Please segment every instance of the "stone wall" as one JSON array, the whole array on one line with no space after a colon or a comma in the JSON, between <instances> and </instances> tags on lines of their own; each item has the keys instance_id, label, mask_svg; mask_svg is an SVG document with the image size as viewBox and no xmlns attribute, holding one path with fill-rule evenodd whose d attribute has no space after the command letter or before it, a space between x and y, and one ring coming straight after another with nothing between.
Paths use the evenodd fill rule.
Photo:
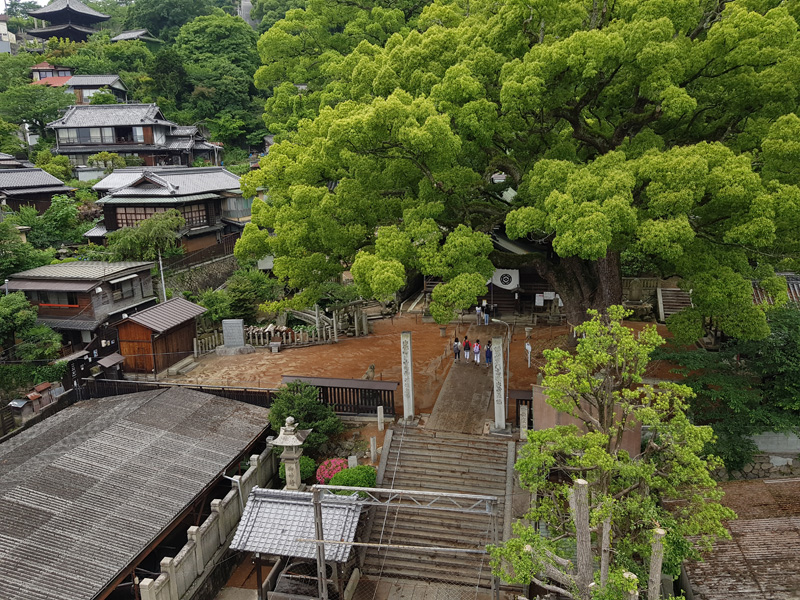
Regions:
<instances>
[{"instance_id":1,"label":"stone wall","mask_svg":"<svg viewBox=\"0 0 800 600\"><path fill-rule=\"evenodd\" d=\"M723 468L713 473L715 479L723 481L731 479L736 480L800 476L800 457L796 455L756 454L752 463L745 465L741 471L733 471L729 473Z\"/></svg>"},{"instance_id":2,"label":"stone wall","mask_svg":"<svg viewBox=\"0 0 800 600\"><path fill-rule=\"evenodd\" d=\"M207 289L216 289L230 277L237 268L238 264L234 256L230 256L193 268L175 273L167 272L165 280L167 288L173 290L174 295L178 295L185 290L194 294L198 294ZM160 279L156 282L160 289ZM159 288L159 298L161 293Z\"/></svg>"}]
</instances>

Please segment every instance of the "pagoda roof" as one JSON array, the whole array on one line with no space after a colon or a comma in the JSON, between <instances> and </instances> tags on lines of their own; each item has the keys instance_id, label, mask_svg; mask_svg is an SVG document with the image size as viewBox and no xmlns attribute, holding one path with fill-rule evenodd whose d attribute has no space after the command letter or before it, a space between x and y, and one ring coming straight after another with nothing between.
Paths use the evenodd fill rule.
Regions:
<instances>
[{"instance_id":1,"label":"pagoda roof","mask_svg":"<svg viewBox=\"0 0 800 600\"><path fill-rule=\"evenodd\" d=\"M62 38L68 38L74 41L84 41L90 36L98 31L88 27L67 23L69 24L59 24L48 27L30 30L27 33L32 36L43 39L49 39L53 37Z\"/></svg>"},{"instance_id":2,"label":"pagoda roof","mask_svg":"<svg viewBox=\"0 0 800 600\"><path fill-rule=\"evenodd\" d=\"M79 24L83 25L101 22L110 19L110 16L99 12L89 7L79 0L56 0L48 5L38 9L30 11L27 14L32 17L39 18L54 24Z\"/></svg>"}]
</instances>

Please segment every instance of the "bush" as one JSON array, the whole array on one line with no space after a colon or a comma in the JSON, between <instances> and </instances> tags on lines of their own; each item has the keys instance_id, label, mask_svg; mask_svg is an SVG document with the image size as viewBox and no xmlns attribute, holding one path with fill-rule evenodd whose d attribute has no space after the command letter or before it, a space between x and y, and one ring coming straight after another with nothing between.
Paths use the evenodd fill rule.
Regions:
<instances>
[{"instance_id":1,"label":"bush","mask_svg":"<svg viewBox=\"0 0 800 600\"><path fill-rule=\"evenodd\" d=\"M304 455L300 457L300 468L301 480L305 481L314 476L317 466L315 461L310 457ZM279 469L279 476L284 482L286 481L285 464L281 462Z\"/></svg>"},{"instance_id":2,"label":"bush","mask_svg":"<svg viewBox=\"0 0 800 600\"><path fill-rule=\"evenodd\" d=\"M377 474L376 469L368 465L360 465L355 467L342 470L338 473L330 480L329 485L354 487L371 488L375 487ZM349 495L353 492L343 490L335 492L341 495ZM360 497L366 497L365 493L359 492Z\"/></svg>"},{"instance_id":3,"label":"bush","mask_svg":"<svg viewBox=\"0 0 800 600\"><path fill-rule=\"evenodd\" d=\"M331 479L333 477L342 470L347 468L348 462L346 459L340 458L332 458L324 461L318 468L316 474L316 479L319 484L327 484Z\"/></svg>"},{"instance_id":4,"label":"bush","mask_svg":"<svg viewBox=\"0 0 800 600\"><path fill-rule=\"evenodd\" d=\"M299 381L290 383L277 392L270 408L270 413L269 417L272 428L277 432L285 423L287 417L291 416L295 419L298 429L313 429L302 446L312 452L316 452L318 448L332 437L339 434L345 429L341 420L331 408L321 403L318 397L319 393L317 388L305 382Z\"/></svg>"}]
</instances>

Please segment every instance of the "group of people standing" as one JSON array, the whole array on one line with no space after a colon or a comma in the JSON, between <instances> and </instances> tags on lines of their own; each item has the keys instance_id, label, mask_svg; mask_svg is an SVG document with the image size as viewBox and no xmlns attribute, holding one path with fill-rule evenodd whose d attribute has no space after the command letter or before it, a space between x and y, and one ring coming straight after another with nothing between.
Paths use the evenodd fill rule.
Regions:
<instances>
[{"instance_id":1,"label":"group of people standing","mask_svg":"<svg viewBox=\"0 0 800 600\"><path fill-rule=\"evenodd\" d=\"M456 336L453 346L454 358L455 362L459 362L462 354L465 362L469 362L474 359L475 364L481 365L481 351L482 349L479 338L471 343L466 335L462 342ZM485 365L490 366L492 363L492 353L491 342L488 342L484 350Z\"/></svg>"}]
</instances>

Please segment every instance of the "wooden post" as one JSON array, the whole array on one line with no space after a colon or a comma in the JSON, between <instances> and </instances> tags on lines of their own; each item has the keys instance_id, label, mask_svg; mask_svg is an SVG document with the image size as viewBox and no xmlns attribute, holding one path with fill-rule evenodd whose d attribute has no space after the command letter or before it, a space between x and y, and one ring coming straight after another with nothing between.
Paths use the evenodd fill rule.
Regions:
<instances>
[{"instance_id":1,"label":"wooden post","mask_svg":"<svg viewBox=\"0 0 800 600\"><path fill-rule=\"evenodd\" d=\"M362 308L360 312L362 319L362 334L365 336L369 335L369 325L367 315L366 313Z\"/></svg>"},{"instance_id":2,"label":"wooden post","mask_svg":"<svg viewBox=\"0 0 800 600\"><path fill-rule=\"evenodd\" d=\"M359 325L360 319L358 313L358 309L354 307L353 313L353 317L354 329L355 337L359 337Z\"/></svg>"},{"instance_id":3,"label":"wooden post","mask_svg":"<svg viewBox=\"0 0 800 600\"><path fill-rule=\"evenodd\" d=\"M576 479L569 499L576 531L576 561L577 565L576 581L579 598L583 600L590 600L591 596L590 584L593 580L593 559L591 551L591 536L589 516L588 481L581 479Z\"/></svg>"},{"instance_id":4,"label":"wooden post","mask_svg":"<svg viewBox=\"0 0 800 600\"><path fill-rule=\"evenodd\" d=\"M336 312L334 309L332 313L333 333L333 340L338 343L338 329Z\"/></svg>"},{"instance_id":5,"label":"wooden post","mask_svg":"<svg viewBox=\"0 0 800 600\"><path fill-rule=\"evenodd\" d=\"M259 553L255 553L254 562L256 570L257 588L257 600L264 600L263 595L263 582L262 567L261 558Z\"/></svg>"},{"instance_id":6,"label":"wooden post","mask_svg":"<svg viewBox=\"0 0 800 600\"><path fill-rule=\"evenodd\" d=\"M610 560L610 545L611 523L610 506L606 505L605 509L609 511L608 516L603 520L601 534L601 556L600 579L601 588L605 588L608 579Z\"/></svg>"},{"instance_id":7,"label":"wooden post","mask_svg":"<svg viewBox=\"0 0 800 600\"><path fill-rule=\"evenodd\" d=\"M653 532L653 538L651 546L651 552L650 569L648 583L648 600L660 600L661 577L664 549L662 540L666 534L665 530L661 528L656 528Z\"/></svg>"}]
</instances>

